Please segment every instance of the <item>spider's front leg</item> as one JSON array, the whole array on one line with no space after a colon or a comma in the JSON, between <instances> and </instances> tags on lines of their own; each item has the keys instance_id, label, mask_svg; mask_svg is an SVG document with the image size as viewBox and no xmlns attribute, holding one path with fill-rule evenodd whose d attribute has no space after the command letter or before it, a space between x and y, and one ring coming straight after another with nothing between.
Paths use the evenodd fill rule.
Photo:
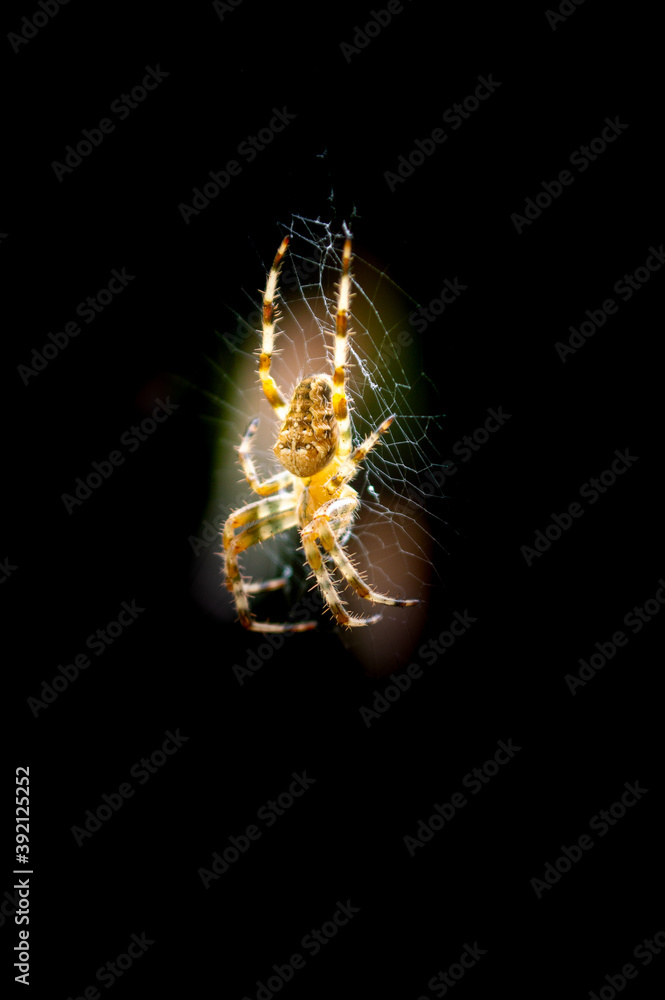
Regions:
<instances>
[{"instance_id":1,"label":"spider's front leg","mask_svg":"<svg viewBox=\"0 0 665 1000\"><path fill-rule=\"evenodd\" d=\"M276 323L278 316L276 302L278 295L278 280L283 259L286 253L289 242L289 237L285 237L279 247L267 279L262 302L262 340L259 364L259 374L265 395L280 421L284 421L288 408L286 403L271 373L271 364L276 332Z\"/></svg>"}]
</instances>

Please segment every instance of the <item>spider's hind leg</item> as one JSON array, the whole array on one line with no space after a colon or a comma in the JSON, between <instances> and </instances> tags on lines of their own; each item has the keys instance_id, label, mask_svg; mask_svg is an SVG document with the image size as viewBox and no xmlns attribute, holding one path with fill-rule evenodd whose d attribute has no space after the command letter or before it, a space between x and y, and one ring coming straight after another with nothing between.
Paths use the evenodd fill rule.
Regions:
<instances>
[{"instance_id":1,"label":"spider's hind leg","mask_svg":"<svg viewBox=\"0 0 665 1000\"><path fill-rule=\"evenodd\" d=\"M341 569L332 550L338 544L335 535L336 531L348 532L359 500L354 491L350 491L351 495L327 502L320 507L312 519L301 530L301 537L307 561L314 573L318 585L330 610L339 624L349 627L357 627L371 624L379 620L381 616L377 614L366 618L355 616L349 613L334 584L316 540L320 540L326 554L330 556L336 566Z\"/></svg>"},{"instance_id":2,"label":"spider's hind leg","mask_svg":"<svg viewBox=\"0 0 665 1000\"><path fill-rule=\"evenodd\" d=\"M248 594L280 588L288 578L286 570L282 577L249 585L243 580L238 563L239 554L246 549L296 525L297 519L293 494L286 494L251 504L230 515L224 527L223 538L227 588L233 592L240 623L250 631L267 632L299 632L315 628L317 623L312 621L289 623L258 622L251 615ZM238 527L243 528L235 535Z\"/></svg>"},{"instance_id":3,"label":"spider's hind leg","mask_svg":"<svg viewBox=\"0 0 665 1000\"><path fill-rule=\"evenodd\" d=\"M420 602L416 599L393 598L379 593L368 586L346 552L342 539L348 537L359 500L354 490L347 486L347 495L323 504L309 523L302 530L301 535L307 559L315 574L318 583L329 607L339 624L351 627L369 624L379 619L380 615L364 619L349 614L335 587L318 547L317 539L336 568L359 596L371 602L400 607L412 606Z\"/></svg>"},{"instance_id":4,"label":"spider's hind leg","mask_svg":"<svg viewBox=\"0 0 665 1000\"><path fill-rule=\"evenodd\" d=\"M419 599L399 599L380 594L369 587L356 568L342 545L337 540L334 534L327 525L320 535L322 543L330 555L335 565L343 575L347 582L356 592L359 596L373 602L392 606L403 607L412 606L419 603Z\"/></svg>"},{"instance_id":5,"label":"spider's hind leg","mask_svg":"<svg viewBox=\"0 0 665 1000\"><path fill-rule=\"evenodd\" d=\"M247 594L259 594L279 589L285 586L291 580L293 573L291 567L285 565L282 575L279 577L244 583L244 587Z\"/></svg>"}]
</instances>

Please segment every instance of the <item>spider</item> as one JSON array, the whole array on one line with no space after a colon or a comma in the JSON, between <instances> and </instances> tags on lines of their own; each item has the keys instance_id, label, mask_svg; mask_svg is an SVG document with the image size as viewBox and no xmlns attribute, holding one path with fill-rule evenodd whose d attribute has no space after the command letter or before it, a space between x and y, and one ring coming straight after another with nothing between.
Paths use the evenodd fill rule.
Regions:
<instances>
[{"instance_id":1,"label":"spider","mask_svg":"<svg viewBox=\"0 0 665 1000\"><path fill-rule=\"evenodd\" d=\"M252 460L251 448L259 418L252 419L238 449L239 463L252 490L261 498L229 514L222 533L227 588L232 592L241 625L254 632L299 632L315 628L318 622L276 623L257 621L249 610L249 595L282 587L288 578L286 573L280 578L253 583L244 582L237 560L243 550L297 525L306 559L327 606L339 624L348 627L366 626L380 620L380 614L363 617L350 614L339 594L328 567L332 564L357 594L371 602L402 607L420 603L414 599L398 599L377 593L366 584L343 547L360 504L358 493L349 484L363 460L396 418L392 414L354 449L345 386L348 346L351 290L351 238L346 238L343 249L341 277L338 290L332 374L311 374L298 383L288 405L270 374L276 331L279 272L289 243L289 236L283 239L269 271L263 296L262 339L259 363L259 375L264 392L281 425L273 451L284 469L261 483Z\"/></svg>"}]
</instances>

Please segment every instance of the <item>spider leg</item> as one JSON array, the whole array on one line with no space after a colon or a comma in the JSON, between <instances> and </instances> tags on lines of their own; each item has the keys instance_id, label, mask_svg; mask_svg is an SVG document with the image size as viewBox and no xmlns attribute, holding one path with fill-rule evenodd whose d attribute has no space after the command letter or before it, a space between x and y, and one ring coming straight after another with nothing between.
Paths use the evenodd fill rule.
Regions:
<instances>
[{"instance_id":1,"label":"spider leg","mask_svg":"<svg viewBox=\"0 0 665 1000\"><path fill-rule=\"evenodd\" d=\"M289 624L258 622L252 618L249 607L248 594L263 589L273 589L285 582L286 577L248 586L243 582L238 563L239 554L251 546L267 539L280 532L296 525L297 519L293 494L287 494L268 500L261 500L249 505L230 515L225 525L223 535L227 589L232 590L241 624L250 631L269 632L300 632L316 627L316 622L301 622ZM234 530L238 527L243 529L236 535Z\"/></svg>"},{"instance_id":2,"label":"spider leg","mask_svg":"<svg viewBox=\"0 0 665 1000\"><path fill-rule=\"evenodd\" d=\"M259 423L258 418L253 418L246 432L238 449L240 465L250 486L254 492L261 496L268 496L284 488L292 478L290 474L286 469L261 483L258 477L251 454L251 444Z\"/></svg>"},{"instance_id":3,"label":"spider leg","mask_svg":"<svg viewBox=\"0 0 665 1000\"><path fill-rule=\"evenodd\" d=\"M361 577L344 548L338 541L335 534L327 523L321 529L319 535L322 544L331 557L334 563L343 575L349 585L362 597L372 602L399 607L405 607L419 604L419 599L399 599L380 594L370 588Z\"/></svg>"},{"instance_id":4,"label":"spider leg","mask_svg":"<svg viewBox=\"0 0 665 1000\"><path fill-rule=\"evenodd\" d=\"M331 496L352 479L358 470L359 464L376 445L379 441L381 436L388 430L396 416L391 414L376 430L366 437L362 443L353 450L340 467L340 471L326 483L325 489Z\"/></svg>"},{"instance_id":5,"label":"spider leg","mask_svg":"<svg viewBox=\"0 0 665 1000\"><path fill-rule=\"evenodd\" d=\"M331 552L330 540L335 541L334 531L341 526L347 525L357 502L354 498L345 498L327 502L301 531L301 537L307 560L314 573L319 587L327 604L338 623L350 627L359 627L374 623L381 618L379 614L365 618L352 615L347 610L335 587L321 554L317 541L319 538L325 550Z\"/></svg>"},{"instance_id":6,"label":"spider leg","mask_svg":"<svg viewBox=\"0 0 665 1000\"><path fill-rule=\"evenodd\" d=\"M348 354L348 337L351 332L348 328L350 313L351 285L350 265L351 261L351 239L346 239L343 250L342 263L342 272L339 286L336 319L333 385L333 408L340 432L338 454L340 458L346 458L351 452L352 440L345 385L345 372Z\"/></svg>"},{"instance_id":7,"label":"spider leg","mask_svg":"<svg viewBox=\"0 0 665 1000\"><path fill-rule=\"evenodd\" d=\"M251 595L258 594L279 589L285 585L292 576L292 571L290 567L285 566L282 576L265 580L249 582L245 582L244 586L246 593Z\"/></svg>"},{"instance_id":8,"label":"spider leg","mask_svg":"<svg viewBox=\"0 0 665 1000\"><path fill-rule=\"evenodd\" d=\"M274 380L270 373L271 360L274 347L275 329L277 314L275 302L277 295L277 284L282 261L285 255L289 241L289 237L285 237L280 245L268 276L263 297L262 322L262 343L259 364L259 374L266 397L280 420L284 421L287 414L287 405Z\"/></svg>"},{"instance_id":9,"label":"spider leg","mask_svg":"<svg viewBox=\"0 0 665 1000\"><path fill-rule=\"evenodd\" d=\"M261 499L246 505L231 513L225 523L223 531L223 543L225 551L233 538L237 528L246 526L260 519L295 508L294 493L285 491L281 495L268 499Z\"/></svg>"}]
</instances>

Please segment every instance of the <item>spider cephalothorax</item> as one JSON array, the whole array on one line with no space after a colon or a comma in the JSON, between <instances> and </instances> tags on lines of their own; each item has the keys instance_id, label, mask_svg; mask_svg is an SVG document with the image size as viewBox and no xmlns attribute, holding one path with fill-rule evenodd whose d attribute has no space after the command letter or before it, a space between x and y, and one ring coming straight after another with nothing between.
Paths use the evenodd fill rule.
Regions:
<instances>
[{"instance_id":1,"label":"spider cephalothorax","mask_svg":"<svg viewBox=\"0 0 665 1000\"><path fill-rule=\"evenodd\" d=\"M297 525L308 563L327 604L338 623L347 626L363 626L379 620L380 614L365 618L350 614L338 593L328 568L331 562L356 593L374 603L401 606L417 604L417 600L392 598L369 589L343 547L360 502L358 494L349 484L361 462L394 420L390 416L354 450L345 387L351 291L351 239L345 239L336 315L333 375L317 374L306 377L295 388L291 402L287 404L270 373L275 334L277 281L289 239L284 237L268 276L263 299L263 319L259 374L265 394L281 423L274 452L284 469L264 482L259 481L251 455L251 443L259 421L252 420L237 452L248 483L261 499L232 513L224 525L223 540L227 586L233 593L241 624L253 631L302 631L316 627L316 622L283 623L257 622L250 612L248 595L283 586L288 576L257 583L244 582L237 561L241 551Z\"/></svg>"}]
</instances>

